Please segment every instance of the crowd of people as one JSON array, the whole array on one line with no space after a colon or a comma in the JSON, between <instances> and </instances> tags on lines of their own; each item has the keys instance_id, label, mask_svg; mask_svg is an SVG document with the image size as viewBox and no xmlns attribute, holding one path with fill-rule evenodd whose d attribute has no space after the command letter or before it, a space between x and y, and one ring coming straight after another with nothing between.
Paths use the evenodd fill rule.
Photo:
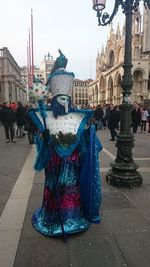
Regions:
<instances>
[{"instance_id":1,"label":"crowd of people","mask_svg":"<svg viewBox=\"0 0 150 267\"><path fill-rule=\"evenodd\" d=\"M27 112L30 107L29 105L23 105L20 101L16 103L12 103L4 102L0 107L0 121L3 126L5 131L6 143L16 143L16 138L24 138L26 131L28 136L29 144L34 144L34 136L37 129L28 115ZM85 108L94 110L94 114L93 116L92 123L95 124L96 131L108 128L110 131L111 138L110 141L115 141L116 136L119 129L120 119L120 113L119 106L114 105L112 104L97 105L97 107L91 107L90 105L85 107L81 107L81 109L85 109ZM141 133L145 133L147 130L150 134L150 108L141 105L134 102L131 114L131 122L132 120L131 127L135 135L139 128Z\"/></svg>"},{"instance_id":2,"label":"crowd of people","mask_svg":"<svg viewBox=\"0 0 150 267\"><path fill-rule=\"evenodd\" d=\"M22 138L27 134L24 132L27 132L29 143L29 144L33 144L34 142L34 135L36 131L37 130L35 126L32 122L27 113L29 106L26 105L26 106L21 103L20 101L16 103L7 103L9 102L2 103L4 104L0 106L0 121L4 128L6 140L7 145L9 142L16 143L16 138Z\"/></svg>"},{"instance_id":3,"label":"crowd of people","mask_svg":"<svg viewBox=\"0 0 150 267\"><path fill-rule=\"evenodd\" d=\"M119 107L112 104L108 104L110 105L97 105L99 106L93 108L94 110L94 114L93 121L95 125L97 130L105 129L107 126L110 131L111 137L110 141L115 141L115 138L117 134L117 130L119 130L120 116L120 112ZM145 133L147 130L149 134L150 132L150 106L149 108L144 106L137 103L134 103L132 108L131 115L131 127L132 129L134 134L136 134L138 129L140 129L140 133Z\"/></svg>"}]
</instances>

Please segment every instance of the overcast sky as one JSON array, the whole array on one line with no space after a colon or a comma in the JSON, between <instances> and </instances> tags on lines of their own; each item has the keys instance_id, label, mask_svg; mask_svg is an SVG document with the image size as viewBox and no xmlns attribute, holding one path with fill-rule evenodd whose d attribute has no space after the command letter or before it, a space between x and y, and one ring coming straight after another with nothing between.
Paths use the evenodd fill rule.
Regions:
<instances>
[{"instance_id":1,"label":"overcast sky","mask_svg":"<svg viewBox=\"0 0 150 267\"><path fill-rule=\"evenodd\" d=\"M0 29L0 47L7 47L19 65L22 66L27 64L26 56L28 36L30 25L31 8L33 9L34 31L34 51L35 65L38 67L41 61L48 52L56 59L58 55L58 49L59 47L68 59L68 64L67 69L75 73L76 78L82 79L95 78L96 60L98 49L101 50L102 44L106 44L107 37L109 31L108 27L98 27L96 13L92 8L92 0L37 0L6 0L1 2ZM122 26L124 20L124 15L117 15L113 23L115 30L118 20ZM107 10L113 9L114 0L106 0L112 4L107 4Z\"/></svg>"}]
</instances>

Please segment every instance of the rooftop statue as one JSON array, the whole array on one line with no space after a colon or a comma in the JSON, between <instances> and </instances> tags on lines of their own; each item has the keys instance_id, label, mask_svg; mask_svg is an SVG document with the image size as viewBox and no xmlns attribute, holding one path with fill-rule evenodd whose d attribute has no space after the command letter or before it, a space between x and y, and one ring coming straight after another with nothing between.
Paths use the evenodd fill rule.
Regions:
<instances>
[{"instance_id":1,"label":"rooftop statue","mask_svg":"<svg viewBox=\"0 0 150 267\"><path fill-rule=\"evenodd\" d=\"M58 69L62 68L66 68L68 60L65 56L60 49L58 51L60 55L61 56L57 57L56 62L55 60L54 66L51 72L52 73Z\"/></svg>"},{"instance_id":2,"label":"rooftop statue","mask_svg":"<svg viewBox=\"0 0 150 267\"><path fill-rule=\"evenodd\" d=\"M68 60L65 56L61 51L62 50L58 49L59 55L60 53L59 57L57 57L53 67L48 77L48 79L46 83L46 86L48 86L50 82L51 76L52 78L53 73L57 72L56 71L61 69L62 70L66 68Z\"/></svg>"}]
</instances>

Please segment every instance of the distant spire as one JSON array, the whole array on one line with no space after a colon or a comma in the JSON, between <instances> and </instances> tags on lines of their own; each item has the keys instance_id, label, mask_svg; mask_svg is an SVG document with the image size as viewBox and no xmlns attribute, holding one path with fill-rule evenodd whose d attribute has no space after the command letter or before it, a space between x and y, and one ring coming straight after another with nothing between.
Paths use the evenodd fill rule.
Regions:
<instances>
[{"instance_id":1,"label":"distant spire","mask_svg":"<svg viewBox=\"0 0 150 267\"><path fill-rule=\"evenodd\" d=\"M125 35L125 30L126 26L125 25L125 21L122 29L122 37L126 36Z\"/></svg>"},{"instance_id":2,"label":"distant spire","mask_svg":"<svg viewBox=\"0 0 150 267\"><path fill-rule=\"evenodd\" d=\"M111 22L110 27L110 37L112 35L114 31L113 28L113 22Z\"/></svg>"},{"instance_id":3,"label":"distant spire","mask_svg":"<svg viewBox=\"0 0 150 267\"><path fill-rule=\"evenodd\" d=\"M50 55L49 51L47 55L48 59L50 59Z\"/></svg>"},{"instance_id":4,"label":"distant spire","mask_svg":"<svg viewBox=\"0 0 150 267\"><path fill-rule=\"evenodd\" d=\"M104 47L102 43L102 45L101 54L104 55Z\"/></svg>"},{"instance_id":5,"label":"distant spire","mask_svg":"<svg viewBox=\"0 0 150 267\"><path fill-rule=\"evenodd\" d=\"M121 38L121 35L119 21L118 24L116 34L116 38L119 39Z\"/></svg>"}]
</instances>

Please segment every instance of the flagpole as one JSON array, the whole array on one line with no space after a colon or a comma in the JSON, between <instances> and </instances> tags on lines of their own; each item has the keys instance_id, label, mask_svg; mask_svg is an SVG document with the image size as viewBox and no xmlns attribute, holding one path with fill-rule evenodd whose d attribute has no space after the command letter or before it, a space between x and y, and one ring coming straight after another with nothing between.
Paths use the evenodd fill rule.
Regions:
<instances>
[{"instance_id":1,"label":"flagpole","mask_svg":"<svg viewBox=\"0 0 150 267\"><path fill-rule=\"evenodd\" d=\"M34 51L33 36L33 9L31 9L31 63L32 77L32 82L33 84L34 72Z\"/></svg>"},{"instance_id":2,"label":"flagpole","mask_svg":"<svg viewBox=\"0 0 150 267\"><path fill-rule=\"evenodd\" d=\"M29 91L30 83L30 77L29 74L30 76L29 70L30 72L29 67L29 45L27 41L27 79L28 85L28 89Z\"/></svg>"},{"instance_id":3,"label":"flagpole","mask_svg":"<svg viewBox=\"0 0 150 267\"><path fill-rule=\"evenodd\" d=\"M29 31L29 82L30 80L29 85L30 89L32 86L32 75L31 62L31 42L30 38L31 40L30 35L30 28Z\"/></svg>"}]
</instances>

